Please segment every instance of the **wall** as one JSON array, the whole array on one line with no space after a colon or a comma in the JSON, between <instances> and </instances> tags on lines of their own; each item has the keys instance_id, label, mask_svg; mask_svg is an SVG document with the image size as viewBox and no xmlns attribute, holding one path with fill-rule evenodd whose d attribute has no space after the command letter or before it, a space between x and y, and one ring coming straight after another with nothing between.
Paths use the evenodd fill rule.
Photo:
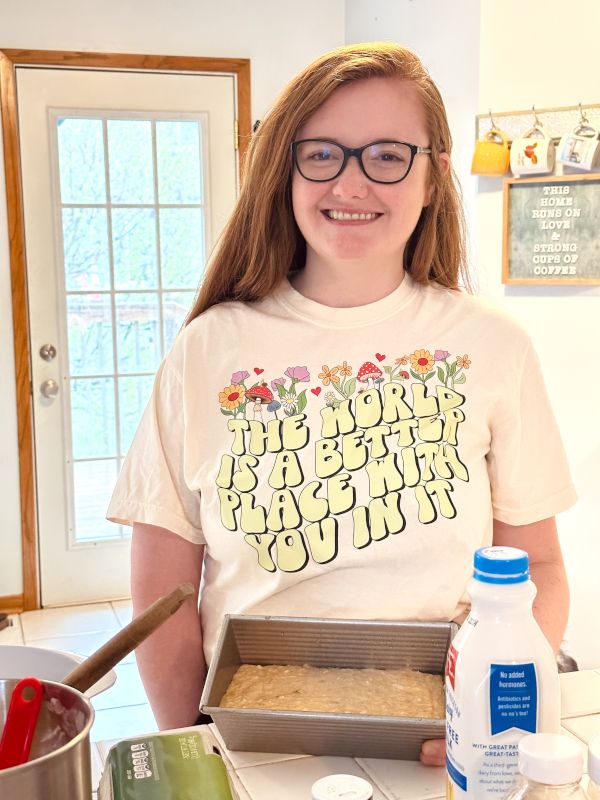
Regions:
<instances>
[{"instance_id":1,"label":"wall","mask_svg":"<svg viewBox=\"0 0 600 800\"><path fill-rule=\"evenodd\" d=\"M167 4L158 0L136 0L126 3L115 0L91 0L83 4L78 0L59 0L46 4L40 0L0 3L0 48L12 48L143 53L251 58L252 120L260 118L286 81L317 55L344 42L344 0L303 0L301 10L296 4L284 9L278 0L210 2L206 0L172 0ZM22 589L14 365L5 193L0 188L0 440L3 452L0 461L0 596L20 593ZM0 187L4 187L4 177L0 166Z\"/></svg>"},{"instance_id":2,"label":"wall","mask_svg":"<svg viewBox=\"0 0 600 800\"><path fill-rule=\"evenodd\" d=\"M559 529L571 586L572 606L568 632L569 645L582 667L600 665L600 636L590 634L599 627L593 611L600 607L600 584L597 577L600 560L600 526L596 504L600 457L600 435L594 423L592 399L600 393L600 371L593 325L597 310L600 287L508 287L501 284L502 179L478 179L469 175L476 113L486 113L490 107L499 111L600 102L595 57L600 19L600 4L595 0L576 0L569 5L569 31L577 23L577 35L565 36L564 4L559 0L531 0L525 9L521 0L505 0L500 4L485 0L372 0L347 0L346 42L378 39L399 41L418 52L439 86L445 101L455 143L454 162L462 185L470 230L472 261L480 293L506 307L530 331L543 366L551 399L560 425L580 499L576 507L559 517Z\"/></svg>"},{"instance_id":3,"label":"wall","mask_svg":"<svg viewBox=\"0 0 600 800\"><path fill-rule=\"evenodd\" d=\"M594 417L600 385L600 376L596 329L600 299L600 287L507 287L500 284L502 199L500 180L481 180L476 210L476 234L481 291L503 302L510 312L528 327L541 359L548 388L562 431L579 497L578 506L558 517L561 540L571 584L572 610L568 633L571 648L582 666L600 665L600 637L596 611L600 606L600 583L597 578L600 561L600 528L597 499L600 480L600 435ZM500 111L561 106L600 102L596 53L600 16L600 4L595 0L571 0L567 20L562 0L530 0L526 8L520 0L505 0L501 5L483 0L481 15L479 110L484 113L491 107Z\"/></svg>"}]
</instances>

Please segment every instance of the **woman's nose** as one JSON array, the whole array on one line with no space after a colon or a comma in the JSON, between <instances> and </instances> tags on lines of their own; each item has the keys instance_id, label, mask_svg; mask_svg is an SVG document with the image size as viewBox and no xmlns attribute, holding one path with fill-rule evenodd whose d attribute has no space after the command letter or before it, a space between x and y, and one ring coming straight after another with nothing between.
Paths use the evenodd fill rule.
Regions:
<instances>
[{"instance_id":1,"label":"woman's nose","mask_svg":"<svg viewBox=\"0 0 600 800\"><path fill-rule=\"evenodd\" d=\"M357 158L352 155L349 159L342 173L334 180L334 184L332 190L334 196L341 198L353 197L356 198L364 198L368 193L368 180L362 170Z\"/></svg>"}]
</instances>

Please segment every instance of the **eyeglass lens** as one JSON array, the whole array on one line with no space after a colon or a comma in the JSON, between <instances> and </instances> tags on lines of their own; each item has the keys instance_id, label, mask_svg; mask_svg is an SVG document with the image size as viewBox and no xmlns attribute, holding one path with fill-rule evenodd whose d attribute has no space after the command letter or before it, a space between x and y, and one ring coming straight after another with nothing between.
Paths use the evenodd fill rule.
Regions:
<instances>
[{"instance_id":1,"label":"eyeglass lens","mask_svg":"<svg viewBox=\"0 0 600 800\"><path fill-rule=\"evenodd\" d=\"M411 150L408 145L397 142L379 142L364 149L361 154L362 165L368 177L378 182L395 182L401 180L409 171L411 163ZM344 160L344 150L336 144L329 142L315 140L299 142L296 148L296 160L299 171L306 179L320 181L331 180L340 173Z\"/></svg>"}]
</instances>

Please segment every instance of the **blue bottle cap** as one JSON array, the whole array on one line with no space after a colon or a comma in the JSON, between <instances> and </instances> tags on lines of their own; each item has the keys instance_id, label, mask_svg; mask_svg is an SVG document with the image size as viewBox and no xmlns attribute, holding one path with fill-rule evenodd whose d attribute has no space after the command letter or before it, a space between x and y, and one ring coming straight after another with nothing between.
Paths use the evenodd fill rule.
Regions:
<instances>
[{"instance_id":1,"label":"blue bottle cap","mask_svg":"<svg viewBox=\"0 0 600 800\"><path fill-rule=\"evenodd\" d=\"M529 579L529 561L527 552L518 548L497 546L490 546L476 550L474 556L474 578L482 582L498 584L512 584L524 582Z\"/></svg>"}]
</instances>

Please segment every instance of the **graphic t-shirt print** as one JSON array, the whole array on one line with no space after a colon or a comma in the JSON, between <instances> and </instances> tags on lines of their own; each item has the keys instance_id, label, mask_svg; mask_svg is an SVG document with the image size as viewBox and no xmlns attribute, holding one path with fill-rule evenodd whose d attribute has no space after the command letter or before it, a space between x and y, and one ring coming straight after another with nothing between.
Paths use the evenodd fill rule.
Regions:
<instances>
[{"instance_id":1,"label":"graphic t-shirt print","mask_svg":"<svg viewBox=\"0 0 600 800\"><path fill-rule=\"evenodd\" d=\"M414 493L417 522L427 526L439 517L454 518L457 513L452 496L454 480L469 481L468 471L460 456L459 429L465 418L465 396L456 388L465 383L471 362L467 354L452 357L446 350L417 349L410 355L388 360L385 354L378 352L358 366L344 362L315 369L304 366L288 367L281 376L272 377L263 366L235 372L217 397L230 434L230 451L222 454L216 479L222 524L227 530L243 535L246 543L256 551L259 565L267 571L298 572L312 561L323 565L337 558L341 518L355 548L362 549L405 529L407 522L401 505L404 493ZM259 471L266 461L270 502L260 505L255 495ZM362 469L367 473L368 496L361 496L352 479ZM309 403L312 421L314 404L318 404L320 424L308 423Z\"/></svg>"}]
</instances>

